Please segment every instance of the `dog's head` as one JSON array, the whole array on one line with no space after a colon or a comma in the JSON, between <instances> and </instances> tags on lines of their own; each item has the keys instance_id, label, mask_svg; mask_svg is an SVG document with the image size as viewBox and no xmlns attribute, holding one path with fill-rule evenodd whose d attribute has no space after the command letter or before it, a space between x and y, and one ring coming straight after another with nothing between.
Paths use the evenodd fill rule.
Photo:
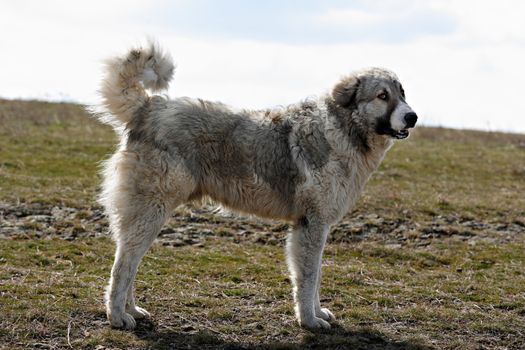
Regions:
<instances>
[{"instance_id":1,"label":"dog's head","mask_svg":"<svg viewBox=\"0 0 525 350\"><path fill-rule=\"evenodd\" d=\"M332 92L332 97L338 107L348 110L357 123L369 131L381 135L386 135L398 139L403 139L409 136L409 129L415 127L418 118L416 114L406 102L403 87L394 73L384 69L376 68L370 68L353 74L342 79L334 88Z\"/></svg>"}]
</instances>

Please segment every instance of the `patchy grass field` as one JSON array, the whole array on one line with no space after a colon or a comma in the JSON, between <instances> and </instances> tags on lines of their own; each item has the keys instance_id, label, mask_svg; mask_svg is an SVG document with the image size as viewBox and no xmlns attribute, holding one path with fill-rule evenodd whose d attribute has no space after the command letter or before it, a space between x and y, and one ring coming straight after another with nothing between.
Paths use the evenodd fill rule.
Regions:
<instances>
[{"instance_id":1,"label":"patchy grass field","mask_svg":"<svg viewBox=\"0 0 525 350\"><path fill-rule=\"evenodd\" d=\"M112 262L113 244L105 234L108 225L95 201L98 183L97 164L111 152L116 141L112 131L88 118L79 105L0 100L0 348L18 349L37 348L132 349L151 348L238 349L249 348L298 349L524 349L525 338L525 136L428 128L419 128L408 141L397 143L373 178L357 208L332 229L331 239L325 251L322 300L338 317L338 325L329 331L314 333L300 329L295 322L282 247L288 225L215 213L211 208L181 208L172 217L156 243L144 259L137 278L137 295L141 305L153 313L153 320L139 322L135 332L112 330L105 319L102 296Z\"/></svg>"}]
</instances>

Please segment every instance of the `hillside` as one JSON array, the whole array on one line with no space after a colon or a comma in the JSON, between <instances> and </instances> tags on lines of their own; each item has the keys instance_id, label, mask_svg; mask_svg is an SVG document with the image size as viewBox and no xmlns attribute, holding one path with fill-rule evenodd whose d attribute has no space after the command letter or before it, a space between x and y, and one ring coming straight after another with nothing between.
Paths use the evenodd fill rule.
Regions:
<instances>
[{"instance_id":1,"label":"hillside","mask_svg":"<svg viewBox=\"0 0 525 350\"><path fill-rule=\"evenodd\" d=\"M0 100L0 343L9 348L144 348L169 348L186 344L194 348L261 348L450 349L522 349L525 339L525 135L418 127L407 141L397 142L371 180L356 208L332 229L324 260L323 291L324 301L338 316L339 327L317 335L300 329L295 324L282 247L288 227L287 223L264 221L217 212L213 206L179 208L167 224L152 251L144 258L137 284L139 299L153 314L153 321L141 322L134 333L111 330L103 315L102 292L110 271L113 245L106 234L108 224L95 200L100 180L97 167L115 148L116 138L111 130L89 117L81 106L74 104Z\"/></svg>"}]
</instances>

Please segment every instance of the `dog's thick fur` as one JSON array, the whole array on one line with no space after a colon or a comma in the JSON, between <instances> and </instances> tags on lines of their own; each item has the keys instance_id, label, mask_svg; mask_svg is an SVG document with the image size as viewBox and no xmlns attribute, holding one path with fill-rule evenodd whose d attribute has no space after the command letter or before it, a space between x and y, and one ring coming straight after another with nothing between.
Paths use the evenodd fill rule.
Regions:
<instances>
[{"instance_id":1,"label":"dog's thick fur","mask_svg":"<svg viewBox=\"0 0 525 350\"><path fill-rule=\"evenodd\" d=\"M121 137L119 149L105 164L103 189L101 200L110 221L110 227L117 245L115 259L107 292L107 315L113 327L134 328L136 319L149 315L144 309L136 306L133 293L133 281L140 261L158 234L168 215L179 205L206 196L229 208L263 217L288 220L294 224L287 241L286 254L292 283L297 319L302 326L313 328L328 328L335 316L320 305L319 294L321 258L330 225L340 220L354 204L371 174L378 166L395 138L408 137L407 129L415 125L414 114L405 102L403 90L396 76L387 70L374 68L354 73L342 79L329 94L314 101L307 101L285 108L258 111L232 110L223 104L187 98L168 99L157 95L150 96L145 89L156 91L166 89L174 71L172 59L156 45L151 44L147 47L131 50L127 55L109 60L101 91L103 101L97 114L101 120L112 125Z\"/></svg>"}]
</instances>

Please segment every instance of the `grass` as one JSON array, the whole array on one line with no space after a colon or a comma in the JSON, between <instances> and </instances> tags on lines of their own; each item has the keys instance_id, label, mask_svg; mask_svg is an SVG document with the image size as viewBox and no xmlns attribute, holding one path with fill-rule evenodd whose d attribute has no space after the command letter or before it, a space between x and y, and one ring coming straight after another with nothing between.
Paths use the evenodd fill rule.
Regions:
<instances>
[{"instance_id":1,"label":"grass","mask_svg":"<svg viewBox=\"0 0 525 350\"><path fill-rule=\"evenodd\" d=\"M141 304L154 314L153 322L142 322L134 333L111 330L105 320L101 297L112 259L112 246L108 239L86 239L76 242L57 240L0 240L0 264L1 268L0 301L3 306L2 335L12 346L34 347L42 343L66 348L69 327L69 341L74 348L95 348L98 343L110 347L167 349L181 341L197 347L221 345L250 346L264 343L268 348L334 347L354 346L358 348L427 349L435 344L442 348L474 348L483 344L491 348L502 346L519 348L523 341L523 323L525 314L523 245L517 244L495 245L458 243L452 247L440 245L424 252L412 251L405 252L364 243L350 249L345 245L329 245L326 251L323 294L325 304L338 314L340 322L335 330L314 335L298 328L293 320L289 281L285 277L283 253L279 247L255 245L246 246L225 242L219 238L208 242L205 248L182 247L175 249L156 245L145 258L137 279L137 291Z\"/></svg>"},{"instance_id":2,"label":"grass","mask_svg":"<svg viewBox=\"0 0 525 350\"><path fill-rule=\"evenodd\" d=\"M97 173L99 164L115 146L116 140L111 129L100 125L94 120L88 117L81 106L70 104L58 104L35 101L14 101L0 100L0 174L0 190L2 194L2 200L13 203L19 202L56 204L83 207L92 205L100 179Z\"/></svg>"},{"instance_id":3,"label":"grass","mask_svg":"<svg viewBox=\"0 0 525 350\"><path fill-rule=\"evenodd\" d=\"M363 216L364 231L377 228L367 214L372 213L388 220L401 220L420 237L438 221L456 218L482 224L480 229L460 239L456 231L444 226L442 235L427 240L425 245L387 244L369 237L355 243L333 242L327 246L324 260L322 302L338 316L338 324L330 331L314 333L300 329L294 321L290 287L281 246L277 243L240 241L230 238L244 225L222 219L201 223L217 234L202 240L203 244L177 247L156 243L144 259L137 278L137 296L140 304L153 314L153 320L140 322L134 333L111 329L105 319L102 295L112 262L113 244L107 237L82 237L69 241L46 235L36 238L16 234L0 239L0 348L165 349L175 348L220 349L260 348L285 349L521 349L525 343L525 237L523 230L505 231L506 225L525 228L525 136L429 128L419 128L407 142L397 142L367 187L364 196L349 218ZM34 205L78 208L74 216L54 224L57 231L81 229L82 221L90 217L100 180L96 165L113 150L116 141L112 131L88 118L80 105L0 100L0 202L20 209ZM268 232L276 226L254 225L250 229ZM38 223L24 223L26 230L40 230ZM351 227L338 227L338 234L351 235ZM383 236L391 238L394 233L386 232Z\"/></svg>"},{"instance_id":4,"label":"grass","mask_svg":"<svg viewBox=\"0 0 525 350\"><path fill-rule=\"evenodd\" d=\"M424 128L416 131L408 142L396 144L388 154L378 174L374 176L367 189L364 200L359 207L371 207L375 212L382 209L392 216L404 211L419 219L423 219L437 215L456 214L466 217L481 217L493 220L513 221L525 217L525 170L525 136L493 133ZM389 201L389 205L385 206L385 198Z\"/></svg>"},{"instance_id":5,"label":"grass","mask_svg":"<svg viewBox=\"0 0 525 350\"><path fill-rule=\"evenodd\" d=\"M14 346L35 347L42 343L67 348L69 327L69 341L74 348L95 348L99 343L109 347L166 349L182 341L197 348L218 345L253 346L264 343L267 348L338 347L412 349L449 348L473 349L477 346L517 348L523 344L523 323L525 314L523 245L517 244L495 245L458 243L453 246L437 245L430 250L401 252L394 249L363 243L349 249L346 245L329 245L325 256L323 295L325 304L339 315L339 325L332 331L314 335L297 327L293 319L289 282L285 276L284 257L280 247L226 243L219 238L208 242L205 248L182 247L176 249L155 245L145 258L137 278L137 292L141 304L154 313L153 321L140 323L136 332L112 331L105 320L101 296L111 264L112 245L107 238L68 242L61 240L0 240L0 264L1 268L0 303L4 305L0 324L1 336Z\"/></svg>"}]
</instances>

